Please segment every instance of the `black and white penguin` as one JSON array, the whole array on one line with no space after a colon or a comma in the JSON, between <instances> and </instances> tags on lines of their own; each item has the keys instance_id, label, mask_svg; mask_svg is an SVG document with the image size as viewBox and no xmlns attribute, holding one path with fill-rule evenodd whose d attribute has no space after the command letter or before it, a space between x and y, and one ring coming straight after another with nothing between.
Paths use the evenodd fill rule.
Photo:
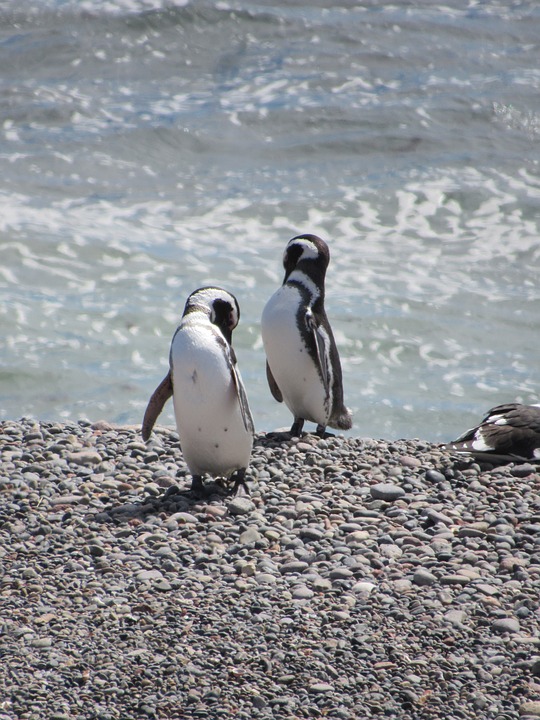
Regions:
<instances>
[{"instance_id":1,"label":"black and white penguin","mask_svg":"<svg viewBox=\"0 0 540 720\"><path fill-rule=\"evenodd\" d=\"M507 403L492 408L478 425L464 433L454 441L445 445L446 449L473 454L479 457L489 454L519 459L540 460L540 404L527 405L516 403Z\"/></svg>"},{"instance_id":2,"label":"black and white penguin","mask_svg":"<svg viewBox=\"0 0 540 720\"><path fill-rule=\"evenodd\" d=\"M240 314L238 303L234 296L221 288L204 287L195 291L188 297L180 324L173 337L170 350L170 370L153 394L147 406L142 426L142 437L146 442L166 401L172 396L177 428L184 457L192 476L191 489L200 495L204 492L203 474L234 479L234 493L242 485L246 490L245 475L253 445L254 425L232 344L232 332L238 323Z\"/></svg>"},{"instance_id":3,"label":"black and white penguin","mask_svg":"<svg viewBox=\"0 0 540 720\"><path fill-rule=\"evenodd\" d=\"M341 363L333 334L324 308L325 290L325 277L330 258L328 246L320 237L310 234L296 236L287 243L283 258L285 273L283 284L267 302L262 314L261 329L267 361L266 366L267 378L272 395L279 402L284 402L294 416L290 434L300 436L305 420L317 423L317 434L323 435L326 427L346 430L352 427L352 413L344 405Z\"/></svg>"}]
</instances>

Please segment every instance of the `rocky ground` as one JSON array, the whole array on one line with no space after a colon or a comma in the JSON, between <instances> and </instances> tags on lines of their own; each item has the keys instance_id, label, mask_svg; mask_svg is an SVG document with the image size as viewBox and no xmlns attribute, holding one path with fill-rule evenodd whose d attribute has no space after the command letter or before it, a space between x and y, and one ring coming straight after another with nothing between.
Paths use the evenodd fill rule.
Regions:
<instances>
[{"instance_id":1,"label":"rocky ground","mask_svg":"<svg viewBox=\"0 0 540 720\"><path fill-rule=\"evenodd\" d=\"M282 719L305 718L488 718L507 720L540 717L540 468L528 465L487 469L421 441L381 441L337 438L257 436L248 478L252 495L233 498L218 488L205 501L192 497L176 434L161 427L147 447L135 428L113 428L103 423L58 424L25 420L0 423L0 720L229 718Z\"/></svg>"}]
</instances>

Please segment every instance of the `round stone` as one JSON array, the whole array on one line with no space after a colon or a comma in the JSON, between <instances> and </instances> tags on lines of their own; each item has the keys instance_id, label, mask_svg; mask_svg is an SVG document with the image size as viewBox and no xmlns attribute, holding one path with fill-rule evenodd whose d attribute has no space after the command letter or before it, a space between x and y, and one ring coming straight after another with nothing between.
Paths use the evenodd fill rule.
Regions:
<instances>
[{"instance_id":1,"label":"round stone","mask_svg":"<svg viewBox=\"0 0 540 720\"><path fill-rule=\"evenodd\" d=\"M397 500L405 495L405 490L401 487L392 483L378 483L371 486L370 491L373 498L390 502Z\"/></svg>"},{"instance_id":2,"label":"round stone","mask_svg":"<svg viewBox=\"0 0 540 720\"><path fill-rule=\"evenodd\" d=\"M499 618L492 622L491 626L493 631L499 633L515 633L519 632L520 628L520 624L518 618Z\"/></svg>"},{"instance_id":3,"label":"round stone","mask_svg":"<svg viewBox=\"0 0 540 720\"><path fill-rule=\"evenodd\" d=\"M250 513L255 510L255 506L251 499L246 497L235 497L229 502L228 507L229 512L233 515L245 515Z\"/></svg>"},{"instance_id":4,"label":"round stone","mask_svg":"<svg viewBox=\"0 0 540 720\"><path fill-rule=\"evenodd\" d=\"M437 577L427 570L423 568L418 568L415 572L413 578L413 583L420 586L428 586L432 585L437 582Z\"/></svg>"}]
</instances>

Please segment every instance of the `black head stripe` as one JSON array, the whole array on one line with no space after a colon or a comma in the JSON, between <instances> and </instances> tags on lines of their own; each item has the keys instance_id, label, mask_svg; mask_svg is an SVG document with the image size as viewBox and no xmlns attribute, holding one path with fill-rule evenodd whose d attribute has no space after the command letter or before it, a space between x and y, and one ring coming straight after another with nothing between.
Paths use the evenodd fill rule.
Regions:
<instances>
[{"instance_id":1,"label":"black head stripe","mask_svg":"<svg viewBox=\"0 0 540 720\"><path fill-rule=\"evenodd\" d=\"M238 318L237 315L237 308L233 308L232 304L229 302L220 298L218 298L212 302L212 311L211 320L222 332L227 341L230 343L232 342L232 330L236 327Z\"/></svg>"}]
</instances>

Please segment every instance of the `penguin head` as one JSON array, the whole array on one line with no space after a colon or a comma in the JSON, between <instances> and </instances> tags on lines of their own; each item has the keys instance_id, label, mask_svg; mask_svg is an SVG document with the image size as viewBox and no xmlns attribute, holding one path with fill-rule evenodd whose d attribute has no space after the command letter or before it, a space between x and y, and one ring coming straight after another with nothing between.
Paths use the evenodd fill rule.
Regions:
<instances>
[{"instance_id":1,"label":"penguin head","mask_svg":"<svg viewBox=\"0 0 540 720\"><path fill-rule=\"evenodd\" d=\"M283 264L285 271L284 284L290 275L297 267L303 270L311 277L318 275L323 282L330 258L329 249L325 241L313 234L304 234L292 238L288 243L285 249L283 259Z\"/></svg>"},{"instance_id":2,"label":"penguin head","mask_svg":"<svg viewBox=\"0 0 540 720\"><path fill-rule=\"evenodd\" d=\"M240 312L238 303L234 295L221 288L215 287L204 287L196 290L188 297L184 311L184 316L192 312L203 312L210 320L210 321L220 329L229 344L232 342L232 333L238 324L240 316Z\"/></svg>"}]
</instances>

